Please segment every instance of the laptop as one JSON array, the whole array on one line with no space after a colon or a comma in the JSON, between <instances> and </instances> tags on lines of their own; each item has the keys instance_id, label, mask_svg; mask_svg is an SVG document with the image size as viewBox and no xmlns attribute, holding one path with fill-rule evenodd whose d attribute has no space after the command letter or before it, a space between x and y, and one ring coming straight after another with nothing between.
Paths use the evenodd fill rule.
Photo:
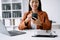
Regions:
<instances>
[{"instance_id":1,"label":"laptop","mask_svg":"<svg viewBox=\"0 0 60 40\"><path fill-rule=\"evenodd\" d=\"M14 30L8 31L4 24L0 21L0 33L1 33L11 36L13 36L25 34L27 33L25 32Z\"/></svg>"}]
</instances>

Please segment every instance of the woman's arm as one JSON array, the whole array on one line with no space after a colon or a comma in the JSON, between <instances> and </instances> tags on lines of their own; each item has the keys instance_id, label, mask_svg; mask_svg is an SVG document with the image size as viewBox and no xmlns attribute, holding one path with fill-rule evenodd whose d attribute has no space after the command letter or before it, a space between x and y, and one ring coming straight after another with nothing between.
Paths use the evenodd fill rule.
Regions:
<instances>
[{"instance_id":1,"label":"woman's arm","mask_svg":"<svg viewBox=\"0 0 60 40\"><path fill-rule=\"evenodd\" d=\"M23 18L22 16L22 21L20 23L18 27L19 30L24 30L26 28L25 23L24 24L26 17L27 19L27 13L24 13Z\"/></svg>"},{"instance_id":2,"label":"woman's arm","mask_svg":"<svg viewBox=\"0 0 60 40\"><path fill-rule=\"evenodd\" d=\"M44 30L50 30L51 28L51 23L49 19L48 20L48 16L46 12L44 12L44 23L42 25Z\"/></svg>"}]
</instances>

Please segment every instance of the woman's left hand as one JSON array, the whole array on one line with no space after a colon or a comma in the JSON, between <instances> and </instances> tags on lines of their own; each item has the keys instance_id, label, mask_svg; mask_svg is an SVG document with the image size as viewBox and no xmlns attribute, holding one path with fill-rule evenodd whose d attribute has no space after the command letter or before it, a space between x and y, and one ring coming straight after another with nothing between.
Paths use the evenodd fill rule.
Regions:
<instances>
[{"instance_id":1,"label":"woman's left hand","mask_svg":"<svg viewBox=\"0 0 60 40\"><path fill-rule=\"evenodd\" d=\"M39 15L37 20L36 17L34 21L32 18L32 22L37 25L41 25L42 22L40 20Z\"/></svg>"}]
</instances>

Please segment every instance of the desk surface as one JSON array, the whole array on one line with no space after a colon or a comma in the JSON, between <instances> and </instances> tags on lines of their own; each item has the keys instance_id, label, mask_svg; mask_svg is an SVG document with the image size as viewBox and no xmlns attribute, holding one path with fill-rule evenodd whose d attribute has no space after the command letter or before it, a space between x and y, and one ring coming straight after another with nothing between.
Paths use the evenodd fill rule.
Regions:
<instances>
[{"instance_id":1,"label":"desk surface","mask_svg":"<svg viewBox=\"0 0 60 40\"><path fill-rule=\"evenodd\" d=\"M57 29L53 31L56 31L56 34L59 36L55 38L53 38L41 37L33 37L31 36L35 35L37 30L22 30L26 32L26 34L14 36L10 37L12 36L5 35L0 33L0 40L60 40L60 30L59 29Z\"/></svg>"}]
</instances>

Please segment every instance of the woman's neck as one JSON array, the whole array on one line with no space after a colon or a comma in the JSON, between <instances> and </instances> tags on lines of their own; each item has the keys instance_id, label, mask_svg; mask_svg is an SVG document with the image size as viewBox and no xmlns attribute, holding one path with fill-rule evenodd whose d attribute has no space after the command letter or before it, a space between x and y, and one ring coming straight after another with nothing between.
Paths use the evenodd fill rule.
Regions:
<instances>
[{"instance_id":1,"label":"woman's neck","mask_svg":"<svg viewBox=\"0 0 60 40\"><path fill-rule=\"evenodd\" d=\"M32 10L33 13L37 13L38 10Z\"/></svg>"}]
</instances>

